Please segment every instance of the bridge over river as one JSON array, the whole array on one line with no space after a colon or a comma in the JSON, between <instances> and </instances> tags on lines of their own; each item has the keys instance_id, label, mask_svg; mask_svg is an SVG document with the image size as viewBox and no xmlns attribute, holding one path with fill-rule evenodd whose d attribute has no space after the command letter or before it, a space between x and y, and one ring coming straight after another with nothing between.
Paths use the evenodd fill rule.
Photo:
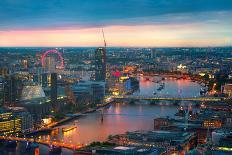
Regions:
<instances>
[{"instance_id":1,"label":"bridge over river","mask_svg":"<svg viewBox=\"0 0 232 155\"><path fill-rule=\"evenodd\" d=\"M146 96L138 96L128 95L125 95L121 96L112 96L108 98L117 99L126 99L143 100L159 100L157 101L161 100L176 101L207 101L205 102L210 101L208 102L213 101L221 101L226 99L227 98L215 97L188 97L184 98L180 97L162 97Z\"/></svg>"},{"instance_id":2,"label":"bridge over river","mask_svg":"<svg viewBox=\"0 0 232 155\"><path fill-rule=\"evenodd\" d=\"M87 145L81 144L69 144L61 141L57 141L53 140L53 141L46 140L36 139L36 140L33 138L24 138L18 137L4 136L0 136L0 139L3 140L12 140L20 142L37 142L38 144L47 145L52 145L61 147L73 150L76 150L81 148L85 146Z\"/></svg>"}]
</instances>

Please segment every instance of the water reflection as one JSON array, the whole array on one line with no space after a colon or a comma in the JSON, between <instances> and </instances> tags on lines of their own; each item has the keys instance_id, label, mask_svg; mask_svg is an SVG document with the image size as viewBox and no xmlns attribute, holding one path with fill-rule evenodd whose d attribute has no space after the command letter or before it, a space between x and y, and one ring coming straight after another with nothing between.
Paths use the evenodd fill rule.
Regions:
<instances>
[{"instance_id":1,"label":"water reflection","mask_svg":"<svg viewBox=\"0 0 232 155\"><path fill-rule=\"evenodd\" d=\"M113 104L109 107L101 111L89 114L78 119L77 128L74 129L67 132L62 132L57 129L52 132L51 135L44 135L37 138L50 141L51 139L55 139L62 142L73 144L86 144L90 143L94 141L102 141L106 140L109 135L113 135L123 133L127 131L144 130L153 130L153 119L159 117L172 117L178 111L177 107L173 106L158 106L147 104L129 104L120 103L116 104ZM181 97L190 97L199 96L200 85L191 81L187 80L164 80L165 86L162 90L157 93L157 95L164 96L170 96L179 97L181 94ZM141 95L153 95L153 92L161 85L156 83L151 80L147 81L146 79L140 79L140 91L135 93ZM39 150L40 154L48 154L48 147L41 144ZM63 149L63 155L73 154L71 150ZM68 123L64 125L66 126L68 125L72 126L73 122ZM103 112L103 121L101 120Z\"/></svg>"},{"instance_id":2,"label":"water reflection","mask_svg":"<svg viewBox=\"0 0 232 155\"><path fill-rule=\"evenodd\" d=\"M134 93L134 95L149 96L153 96L154 94L155 93L157 97L195 97L200 96L200 90L202 87L201 85L197 83L190 80L181 79L175 80L177 79L169 79L163 80L158 83L154 82L155 81L159 81L160 77L149 77L149 81L147 78L141 78L139 79L140 83L140 89L139 91ZM163 82L164 86L164 88L160 90L157 90Z\"/></svg>"},{"instance_id":3,"label":"water reflection","mask_svg":"<svg viewBox=\"0 0 232 155\"><path fill-rule=\"evenodd\" d=\"M86 144L90 143L94 141L102 141L106 140L109 135L112 135L127 132L125 131L144 130L153 130L153 119L157 117L164 116L173 116L177 111L176 107L166 107L150 105L149 104L143 105L135 105L123 104L117 103L119 104L114 104L107 108L103 110L104 115L103 116L105 121L101 122L101 112L97 112L87 115L89 116L84 116L78 120L78 122L76 130L71 130L70 132L58 134L55 135L56 139L58 139L66 143L79 144ZM46 140L50 135L46 135L41 137ZM71 125L73 123L68 123Z\"/></svg>"}]
</instances>

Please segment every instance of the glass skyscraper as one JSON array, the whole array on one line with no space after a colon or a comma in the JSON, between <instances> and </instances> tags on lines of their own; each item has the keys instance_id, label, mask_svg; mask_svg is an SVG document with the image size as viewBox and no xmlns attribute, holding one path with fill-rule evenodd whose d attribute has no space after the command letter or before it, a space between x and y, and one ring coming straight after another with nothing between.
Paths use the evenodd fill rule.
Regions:
<instances>
[{"instance_id":1,"label":"glass skyscraper","mask_svg":"<svg viewBox=\"0 0 232 155\"><path fill-rule=\"evenodd\" d=\"M106 77L106 52L105 48L101 47L99 47L95 52L95 80L98 81L105 81Z\"/></svg>"}]
</instances>

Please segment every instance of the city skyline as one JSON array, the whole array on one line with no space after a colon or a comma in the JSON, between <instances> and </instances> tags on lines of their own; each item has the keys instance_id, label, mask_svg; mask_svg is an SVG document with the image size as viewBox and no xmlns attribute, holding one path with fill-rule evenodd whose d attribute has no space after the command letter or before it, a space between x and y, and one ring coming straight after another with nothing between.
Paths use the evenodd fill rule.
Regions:
<instances>
[{"instance_id":1,"label":"city skyline","mask_svg":"<svg viewBox=\"0 0 232 155\"><path fill-rule=\"evenodd\" d=\"M232 0L48 0L0 0L0 146L0 155L19 154L51 155L55 154L60 155L93 154L99 155L108 154L124 154L187 155L204 154L221 155L232 154L232 17Z\"/></svg>"},{"instance_id":2,"label":"city skyline","mask_svg":"<svg viewBox=\"0 0 232 155\"><path fill-rule=\"evenodd\" d=\"M103 42L100 28L104 28L108 46L135 47L174 47L223 46L231 46L232 42L232 31L230 27L232 21L230 17L232 13L231 5L231 1L227 0L217 0L213 3L209 0L202 2L200 0L187 2L182 0L167 1L161 0L155 1L145 0L141 2L136 0L118 1L95 1L91 0L87 1L40 1L32 2L28 0L17 1L8 0L0 1L0 18L1 22L0 27L0 47L13 46L80 46L103 46Z\"/></svg>"}]
</instances>

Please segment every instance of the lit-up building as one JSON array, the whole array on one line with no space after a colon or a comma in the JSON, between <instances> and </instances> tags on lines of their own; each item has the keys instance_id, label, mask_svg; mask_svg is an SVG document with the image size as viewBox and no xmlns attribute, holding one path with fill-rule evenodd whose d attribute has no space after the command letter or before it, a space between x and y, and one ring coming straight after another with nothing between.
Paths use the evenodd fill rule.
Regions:
<instances>
[{"instance_id":1,"label":"lit-up building","mask_svg":"<svg viewBox=\"0 0 232 155\"><path fill-rule=\"evenodd\" d=\"M222 88L222 92L230 97L232 97L232 84L225 84Z\"/></svg>"},{"instance_id":2,"label":"lit-up building","mask_svg":"<svg viewBox=\"0 0 232 155\"><path fill-rule=\"evenodd\" d=\"M95 80L98 81L105 81L106 77L106 49L102 47L99 47L95 52Z\"/></svg>"},{"instance_id":3,"label":"lit-up building","mask_svg":"<svg viewBox=\"0 0 232 155\"><path fill-rule=\"evenodd\" d=\"M21 132L21 119L14 116L12 112L3 110L4 109L0 109L0 133L1 135L5 135L13 133Z\"/></svg>"},{"instance_id":4,"label":"lit-up building","mask_svg":"<svg viewBox=\"0 0 232 155\"><path fill-rule=\"evenodd\" d=\"M7 109L10 109L15 117L16 117L20 119L21 119L21 132L23 133L28 132L32 130L34 126L34 120L32 116L25 108L19 107L10 107Z\"/></svg>"},{"instance_id":5,"label":"lit-up building","mask_svg":"<svg viewBox=\"0 0 232 155\"><path fill-rule=\"evenodd\" d=\"M195 147L195 144L193 143L196 139L196 135L194 132L172 131L165 131L159 130L155 131L140 131L128 132L125 134L118 135L112 136L109 141L118 145L127 146L144 146L152 148L166 149L167 154L183 154L189 151L190 149Z\"/></svg>"},{"instance_id":6,"label":"lit-up building","mask_svg":"<svg viewBox=\"0 0 232 155\"><path fill-rule=\"evenodd\" d=\"M188 71L187 66L181 64L177 66L177 71L179 71L183 73L187 73Z\"/></svg>"},{"instance_id":7,"label":"lit-up building","mask_svg":"<svg viewBox=\"0 0 232 155\"><path fill-rule=\"evenodd\" d=\"M202 124L203 127L206 128L219 128L223 125L222 124L221 120L213 119L206 119L208 120L204 120Z\"/></svg>"},{"instance_id":8,"label":"lit-up building","mask_svg":"<svg viewBox=\"0 0 232 155\"><path fill-rule=\"evenodd\" d=\"M118 95L123 95L132 93L134 91L139 89L139 81L135 78L130 77L126 76L121 76L117 78L113 78L110 80L108 82L109 93L117 96Z\"/></svg>"},{"instance_id":9,"label":"lit-up building","mask_svg":"<svg viewBox=\"0 0 232 155\"><path fill-rule=\"evenodd\" d=\"M22 92L21 97L21 101L34 99L37 98L44 98L45 96L45 94L41 86L37 85L26 85L28 86L24 86Z\"/></svg>"}]
</instances>

